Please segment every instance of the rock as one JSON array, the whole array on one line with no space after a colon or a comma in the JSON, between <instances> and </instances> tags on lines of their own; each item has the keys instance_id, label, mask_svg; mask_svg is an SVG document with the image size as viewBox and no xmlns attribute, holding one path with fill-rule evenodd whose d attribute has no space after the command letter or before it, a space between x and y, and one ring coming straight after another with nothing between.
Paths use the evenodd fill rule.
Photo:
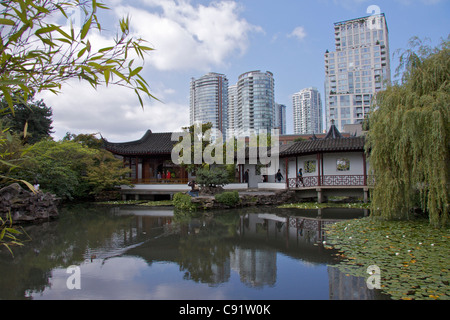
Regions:
<instances>
[{"instance_id":1,"label":"rock","mask_svg":"<svg viewBox=\"0 0 450 320\"><path fill-rule=\"evenodd\" d=\"M32 222L51 219L57 217L59 213L58 210L59 199L55 195L48 193L44 193L41 191L34 192L23 189L18 183L14 183L1 189L0 190L0 217L5 220L10 213L13 221L14 222Z\"/></svg>"},{"instance_id":2,"label":"rock","mask_svg":"<svg viewBox=\"0 0 450 320\"><path fill-rule=\"evenodd\" d=\"M198 194L206 196L213 195L223 192L225 192L224 191L223 187L219 186L213 187L205 187L207 186L200 188L200 193Z\"/></svg>"},{"instance_id":3,"label":"rock","mask_svg":"<svg viewBox=\"0 0 450 320\"><path fill-rule=\"evenodd\" d=\"M295 196L295 192L288 190L281 190L269 194L265 193L258 193L258 192L242 194L239 195L240 201L233 207L236 208L241 207L275 205L279 205L291 202ZM232 208L228 205L217 202L214 196L200 196L191 198L191 202L197 204L198 208L207 209L225 209Z\"/></svg>"}]
</instances>

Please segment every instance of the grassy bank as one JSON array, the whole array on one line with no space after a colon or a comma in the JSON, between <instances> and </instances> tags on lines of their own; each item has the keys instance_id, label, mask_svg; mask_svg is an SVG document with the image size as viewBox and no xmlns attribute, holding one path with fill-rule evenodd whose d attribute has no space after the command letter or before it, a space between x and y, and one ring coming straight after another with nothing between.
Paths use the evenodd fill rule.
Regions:
<instances>
[{"instance_id":1,"label":"grassy bank","mask_svg":"<svg viewBox=\"0 0 450 320\"><path fill-rule=\"evenodd\" d=\"M414 221L381 221L370 218L364 218L337 223L328 228L327 235L326 247L338 249L342 261L337 267L346 274L350 274L367 278L370 274L366 273L368 266L376 265L380 268L381 284L381 290L389 295L394 299L415 299L419 300L428 299L437 299L450 300L449 252L450 248L450 229L436 229L429 226L428 220Z\"/></svg>"}]
</instances>

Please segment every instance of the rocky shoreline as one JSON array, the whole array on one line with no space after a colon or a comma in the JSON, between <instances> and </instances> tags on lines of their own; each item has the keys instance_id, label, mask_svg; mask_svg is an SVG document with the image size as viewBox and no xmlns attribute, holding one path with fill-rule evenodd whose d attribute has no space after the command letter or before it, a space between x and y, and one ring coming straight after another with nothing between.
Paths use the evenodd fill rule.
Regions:
<instances>
[{"instance_id":1,"label":"rocky shoreline","mask_svg":"<svg viewBox=\"0 0 450 320\"><path fill-rule=\"evenodd\" d=\"M0 216L3 220L8 219L10 215L14 223L30 223L44 221L56 218L59 214L58 207L60 200L55 195L38 191L34 192L26 190L17 183L14 183L1 189L0 190Z\"/></svg>"},{"instance_id":2,"label":"rocky shoreline","mask_svg":"<svg viewBox=\"0 0 450 320\"><path fill-rule=\"evenodd\" d=\"M244 207L257 206L280 205L290 202L295 200L295 192L287 190L279 190L281 191L270 192L266 192L262 191L258 192L239 192L239 202L234 205L229 205L219 202L214 196L202 195L196 197L192 197L191 202L197 205L197 208L206 210L209 209L224 209Z\"/></svg>"}]
</instances>

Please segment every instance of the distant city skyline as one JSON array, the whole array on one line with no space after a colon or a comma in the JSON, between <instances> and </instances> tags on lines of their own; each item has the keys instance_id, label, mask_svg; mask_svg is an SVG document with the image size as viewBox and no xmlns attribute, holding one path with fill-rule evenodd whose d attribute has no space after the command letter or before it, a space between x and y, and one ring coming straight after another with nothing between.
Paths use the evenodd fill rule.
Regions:
<instances>
[{"instance_id":1,"label":"distant city skyline","mask_svg":"<svg viewBox=\"0 0 450 320\"><path fill-rule=\"evenodd\" d=\"M158 100L144 99L144 108L140 107L134 92L123 87L101 86L95 91L89 84L75 80L63 84L59 95L48 92L39 93L35 98L42 99L53 111L54 139L62 139L66 133L100 133L111 141L129 141L141 138L149 128L154 132L173 132L189 125L189 83L191 78L198 78L212 71L226 75L231 84L243 73L249 70L271 70L275 80L275 102L286 106L287 119L287 132L293 132L293 118L292 94L303 88L316 86L325 101L325 90L324 53L334 51L335 45L334 23L370 15L378 11L385 14L389 28L389 41L392 77L398 64L398 56L393 56L397 50L408 49L408 41L415 36L421 39L430 38L429 45L435 46L448 36L450 28L448 16L450 4L449 0L382 0L373 2L368 0L284 0L281 5L267 0L250 1L158 0L147 1L111 0L107 4L112 10L98 12L103 32L94 31L86 37L91 43L106 46L113 44L120 18L130 15L130 33L148 41L148 46L155 48L147 57L141 74L150 85L150 91ZM307 7L308 14L298 15ZM65 25L67 21L50 22Z\"/></svg>"},{"instance_id":2,"label":"distant city skyline","mask_svg":"<svg viewBox=\"0 0 450 320\"><path fill-rule=\"evenodd\" d=\"M241 136L249 136L253 134L259 134L260 130L265 130L269 132L273 129L279 129L279 134L286 134L286 106L275 102L274 91L275 79L270 71L263 72L257 70L246 72L240 75L236 84L230 85L226 75L213 72L209 72L197 79L192 78L190 84L190 115L189 124L200 123L212 123L214 130L219 130L224 139ZM216 133L213 133L213 140L216 140Z\"/></svg>"}]
</instances>

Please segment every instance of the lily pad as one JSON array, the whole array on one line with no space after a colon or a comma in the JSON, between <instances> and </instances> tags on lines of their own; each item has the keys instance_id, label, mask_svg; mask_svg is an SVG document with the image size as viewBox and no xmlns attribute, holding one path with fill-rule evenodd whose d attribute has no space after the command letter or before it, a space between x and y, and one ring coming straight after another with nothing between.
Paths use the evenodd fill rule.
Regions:
<instances>
[{"instance_id":1,"label":"lily pad","mask_svg":"<svg viewBox=\"0 0 450 320\"><path fill-rule=\"evenodd\" d=\"M433 299L446 300L450 299L450 276L448 268L450 243L449 241L450 233L448 228L442 229L436 229L429 226L428 221L380 221L369 217L355 220L336 223L328 227L326 237L327 246L339 249L341 260L337 267L352 275L368 277L366 271L369 266L376 265L381 269L381 277L382 291L390 295L392 299Z\"/></svg>"}]
</instances>

